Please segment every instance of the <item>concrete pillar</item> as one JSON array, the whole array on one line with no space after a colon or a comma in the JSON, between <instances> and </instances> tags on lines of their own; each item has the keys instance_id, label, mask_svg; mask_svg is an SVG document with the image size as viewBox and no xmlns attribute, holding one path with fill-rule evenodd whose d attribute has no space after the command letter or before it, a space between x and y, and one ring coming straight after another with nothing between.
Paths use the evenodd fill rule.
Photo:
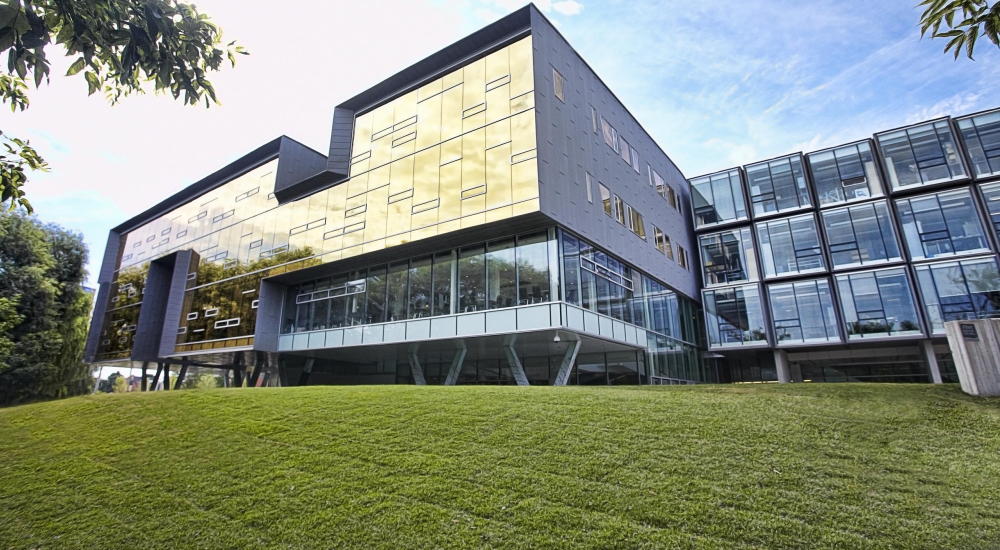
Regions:
<instances>
[{"instance_id":1,"label":"concrete pillar","mask_svg":"<svg viewBox=\"0 0 1000 550\"><path fill-rule=\"evenodd\" d=\"M408 359L415 385L426 385L426 381L422 367L419 362L419 359L415 348L408 353Z\"/></svg>"},{"instance_id":2,"label":"concrete pillar","mask_svg":"<svg viewBox=\"0 0 1000 550\"><path fill-rule=\"evenodd\" d=\"M788 355L785 350L776 349L773 351L774 355L774 359L777 372L778 380L781 383L789 383L792 381Z\"/></svg>"},{"instance_id":3,"label":"concrete pillar","mask_svg":"<svg viewBox=\"0 0 1000 550\"><path fill-rule=\"evenodd\" d=\"M553 383L554 386L563 386L567 385L572 369L583 342L578 339L568 342L569 345L565 354Z\"/></svg>"},{"instance_id":4,"label":"concrete pillar","mask_svg":"<svg viewBox=\"0 0 1000 550\"><path fill-rule=\"evenodd\" d=\"M444 385L449 386L456 385L467 351L463 341L462 348L457 351L450 366Z\"/></svg>"},{"instance_id":5,"label":"concrete pillar","mask_svg":"<svg viewBox=\"0 0 1000 550\"><path fill-rule=\"evenodd\" d=\"M925 340L920 342L920 346L923 353L929 374L931 379L934 384L942 384L943 382L940 372L935 352L934 352L932 340Z\"/></svg>"},{"instance_id":6,"label":"concrete pillar","mask_svg":"<svg viewBox=\"0 0 1000 550\"><path fill-rule=\"evenodd\" d=\"M983 397L1000 396L1000 319L984 319L965 321L949 321L944 324L962 390L966 393Z\"/></svg>"}]
</instances>

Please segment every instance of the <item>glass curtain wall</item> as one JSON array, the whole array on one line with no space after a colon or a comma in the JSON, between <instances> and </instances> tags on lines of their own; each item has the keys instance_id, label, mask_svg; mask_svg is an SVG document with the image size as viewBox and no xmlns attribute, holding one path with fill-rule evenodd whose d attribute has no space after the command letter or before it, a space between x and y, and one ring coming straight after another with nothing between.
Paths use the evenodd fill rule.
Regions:
<instances>
[{"instance_id":1,"label":"glass curtain wall","mask_svg":"<svg viewBox=\"0 0 1000 550\"><path fill-rule=\"evenodd\" d=\"M873 202L823 211L822 218L834 269L840 269L872 265L902 260L899 246L886 201Z\"/></svg>"},{"instance_id":2,"label":"glass curtain wall","mask_svg":"<svg viewBox=\"0 0 1000 550\"><path fill-rule=\"evenodd\" d=\"M848 340L854 340L903 336L914 336L922 334L920 322L915 308L913 295L908 276L903 268L894 268L874 271L837 275L836 279L843 313L847 326Z\"/></svg>"},{"instance_id":3,"label":"glass curtain wall","mask_svg":"<svg viewBox=\"0 0 1000 550\"><path fill-rule=\"evenodd\" d=\"M811 206L811 201L802 165L801 155L796 154L791 156L746 166L746 172L754 216L792 211Z\"/></svg>"},{"instance_id":4,"label":"glass curtain wall","mask_svg":"<svg viewBox=\"0 0 1000 550\"><path fill-rule=\"evenodd\" d=\"M917 277L932 334L941 335L945 334L944 323L950 321L1000 317L1000 272L995 258L978 259L916 266Z\"/></svg>"},{"instance_id":5,"label":"glass curtain wall","mask_svg":"<svg viewBox=\"0 0 1000 550\"><path fill-rule=\"evenodd\" d=\"M962 254L985 252L989 251L989 246L969 189L961 189L952 191L898 200L896 202L904 235L911 258L915 260Z\"/></svg>"},{"instance_id":6,"label":"glass curtain wall","mask_svg":"<svg viewBox=\"0 0 1000 550\"><path fill-rule=\"evenodd\" d=\"M767 285L770 299L772 320L777 344L782 345L839 342L840 338L830 285L828 279L816 279L784 284Z\"/></svg>"},{"instance_id":7,"label":"glass curtain wall","mask_svg":"<svg viewBox=\"0 0 1000 550\"><path fill-rule=\"evenodd\" d=\"M765 277L770 278L799 274L826 271L826 263L824 259L814 216L811 213L793 217L758 223L756 227Z\"/></svg>"},{"instance_id":8,"label":"glass curtain wall","mask_svg":"<svg viewBox=\"0 0 1000 550\"><path fill-rule=\"evenodd\" d=\"M558 282L553 289L552 273L557 273L554 229L396 262L298 284L289 289L282 332L286 333L328 329L357 325L414 319L548 302L558 293Z\"/></svg>"},{"instance_id":9,"label":"glass curtain wall","mask_svg":"<svg viewBox=\"0 0 1000 550\"><path fill-rule=\"evenodd\" d=\"M753 345L767 345L767 335L759 287L755 284L736 287L704 291L703 296L709 344L713 348L738 347Z\"/></svg>"},{"instance_id":10,"label":"glass curtain wall","mask_svg":"<svg viewBox=\"0 0 1000 550\"><path fill-rule=\"evenodd\" d=\"M878 170L869 143L865 141L828 150L809 154L808 159L820 206L825 206L883 196L882 188Z\"/></svg>"},{"instance_id":11,"label":"glass curtain wall","mask_svg":"<svg viewBox=\"0 0 1000 550\"><path fill-rule=\"evenodd\" d=\"M969 154L974 172L977 178L1000 175L1000 110L996 110L989 113L958 119L957 123L961 137Z\"/></svg>"},{"instance_id":12,"label":"glass curtain wall","mask_svg":"<svg viewBox=\"0 0 1000 550\"><path fill-rule=\"evenodd\" d=\"M691 179L692 196L694 207L695 224L697 228L707 227L719 224L744 220L748 219L747 209L742 188L739 170L735 169L725 172Z\"/></svg>"},{"instance_id":13,"label":"glass curtain wall","mask_svg":"<svg viewBox=\"0 0 1000 550\"><path fill-rule=\"evenodd\" d=\"M956 180L967 177L947 119L876 135L891 185L893 190Z\"/></svg>"},{"instance_id":14,"label":"glass curtain wall","mask_svg":"<svg viewBox=\"0 0 1000 550\"><path fill-rule=\"evenodd\" d=\"M1000 237L1000 182L991 184L985 185L981 187L986 203L987 209L994 232Z\"/></svg>"},{"instance_id":15,"label":"glass curtain wall","mask_svg":"<svg viewBox=\"0 0 1000 550\"><path fill-rule=\"evenodd\" d=\"M708 235L704 235L700 237L701 256L703 269L703 273L706 286L711 286L739 282L755 281L759 279L756 260L750 228L741 228Z\"/></svg>"}]
</instances>

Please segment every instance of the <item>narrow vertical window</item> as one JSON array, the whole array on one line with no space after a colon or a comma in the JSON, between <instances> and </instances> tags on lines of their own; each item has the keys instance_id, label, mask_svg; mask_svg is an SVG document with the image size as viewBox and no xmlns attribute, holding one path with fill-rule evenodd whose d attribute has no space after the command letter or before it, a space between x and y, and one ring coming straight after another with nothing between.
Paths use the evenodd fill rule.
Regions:
<instances>
[{"instance_id":1,"label":"narrow vertical window","mask_svg":"<svg viewBox=\"0 0 1000 550\"><path fill-rule=\"evenodd\" d=\"M616 195L614 196L615 210L615 218L620 224L624 225L626 224L625 209L625 203Z\"/></svg>"},{"instance_id":2,"label":"narrow vertical window","mask_svg":"<svg viewBox=\"0 0 1000 550\"><path fill-rule=\"evenodd\" d=\"M672 243L670 238L668 235L664 234L663 238L664 242L664 247L667 258L672 260L674 259L674 255Z\"/></svg>"},{"instance_id":3,"label":"narrow vertical window","mask_svg":"<svg viewBox=\"0 0 1000 550\"><path fill-rule=\"evenodd\" d=\"M587 197L588 203L593 203L592 185L592 176L588 171L586 174L586 187Z\"/></svg>"},{"instance_id":4,"label":"narrow vertical window","mask_svg":"<svg viewBox=\"0 0 1000 550\"><path fill-rule=\"evenodd\" d=\"M676 194L673 188L669 186L666 187L667 193L667 199L669 203L673 208L678 209L678 204Z\"/></svg>"},{"instance_id":5,"label":"narrow vertical window","mask_svg":"<svg viewBox=\"0 0 1000 550\"><path fill-rule=\"evenodd\" d=\"M630 164L631 160L630 153L630 147L627 141L619 133L619 150L622 157L626 164Z\"/></svg>"},{"instance_id":6,"label":"narrow vertical window","mask_svg":"<svg viewBox=\"0 0 1000 550\"><path fill-rule=\"evenodd\" d=\"M601 198L605 214L609 216L613 216L612 211L611 195L609 189L604 185L599 183L600 190L601 194Z\"/></svg>"},{"instance_id":7,"label":"narrow vertical window","mask_svg":"<svg viewBox=\"0 0 1000 550\"><path fill-rule=\"evenodd\" d=\"M554 91L555 95L560 101L565 102L564 91L564 79L562 75L557 71L553 68L553 75Z\"/></svg>"},{"instance_id":8,"label":"narrow vertical window","mask_svg":"<svg viewBox=\"0 0 1000 550\"><path fill-rule=\"evenodd\" d=\"M640 173L639 164L639 157L637 152L634 148L630 149L631 157L631 164L636 173Z\"/></svg>"},{"instance_id":9,"label":"narrow vertical window","mask_svg":"<svg viewBox=\"0 0 1000 550\"><path fill-rule=\"evenodd\" d=\"M661 230L654 225L653 224L654 243L658 251L665 254L664 236Z\"/></svg>"},{"instance_id":10,"label":"narrow vertical window","mask_svg":"<svg viewBox=\"0 0 1000 550\"><path fill-rule=\"evenodd\" d=\"M592 117L593 131L596 135L597 134L599 133L598 124L598 117L597 113L596 108L592 106Z\"/></svg>"}]
</instances>

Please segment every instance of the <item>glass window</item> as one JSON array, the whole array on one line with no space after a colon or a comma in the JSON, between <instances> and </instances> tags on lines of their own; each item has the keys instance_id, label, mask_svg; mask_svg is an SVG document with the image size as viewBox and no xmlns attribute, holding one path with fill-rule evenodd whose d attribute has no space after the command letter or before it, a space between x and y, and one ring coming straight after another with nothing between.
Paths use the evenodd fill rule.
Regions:
<instances>
[{"instance_id":1,"label":"glass window","mask_svg":"<svg viewBox=\"0 0 1000 550\"><path fill-rule=\"evenodd\" d=\"M546 231L537 234L518 238L516 253L517 258L518 304L523 305L541 303L550 301L550 285L548 255L548 239Z\"/></svg>"},{"instance_id":2,"label":"glass window","mask_svg":"<svg viewBox=\"0 0 1000 550\"><path fill-rule=\"evenodd\" d=\"M710 286L737 282L758 281L757 266L750 229L743 228L707 235L700 236L701 255L703 267L703 275L706 286Z\"/></svg>"},{"instance_id":3,"label":"glass window","mask_svg":"<svg viewBox=\"0 0 1000 550\"><path fill-rule=\"evenodd\" d=\"M563 272L566 278L563 282L565 290L565 301L572 304L580 305L580 263L579 242L575 236L564 232L560 232L562 242L563 264Z\"/></svg>"},{"instance_id":4,"label":"glass window","mask_svg":"<svg viewBox=\"0 0 1000 550\"><path fill-rule=\"evenodd\" d=\"M763 311L758 287L753 284L738 287L703 291L705 314L710 347L727 347L751 345L767 345Z\"/></svg>"},{"instance_id":5,"label":"glass window","mask_svg":"<svg viewBox=\"0 0 1000 550\"><path fill-rule=\"evenodd\" d=\"M984 232L969 189L958 190L904 199L900 199L896 201L904 236L912 259L925 259L956 254L986 252L989 248Z\"/></svg>"},{"instance_id":6,"label":"glass window","mask_svg":"<svg viewBox=\"0 0 1000 550\"><path fill-rule=\"evenodd\" d=\"M683 268L687 269L689 265L688 253L686 249L678 245L677 249L678 253L678 265Z\"/></svg>"},{"instance_id":7,"label":"glass window","mask_svg":"<svg viewBox=\"0 0 1000 550\"><path fill-rule=\"evenodd\" d=\"M553 75L554 93L557 98L561 101L565 102L564 91L564 79L562 75L557 71L553 68Z\"/></svg>"},{"instance_id":8,"label":"glass window","mask_svg":"<svg viewBox=\"0 0 1000 550\"><path fill-rule=\"evenodd\" d=\"M815 219L811 213L799 216L757 223L756 228L765 276L769 278L781 276L824 271L826 267L821 249Z\"/></svg>"},{"instance_id":9,"label":"glass window","mask_svg":"<svg viewBox=\"0 0 1000 550\"><path fill-rule=\"evenodd\" d=\"M630 147L628 143L623 136L619 135L619 150L622 157L626 164L630 164Z\"/></svg>"},{"instance_id":10,"label":"glass window","mask_svg":"<svg viewBox=\"0 0 1000 550\"><path fill-rule=\"evenodd\" d=\"M817 279L785 284L768 285L775 337L778 345L829 342L835 342L840 340L829 281L825 279Z\"/></svg>"},{"instance_id":11,"label":"glass window","mask_svg":"<svg viewBox=\"0 0 1000 550\"><path fill-rule=\"evenodd\" d=\"M994 230L1000 236L1000 182L992 184L984 185L981 187Z\"/></svg>"},{"instance_id":12,"label":"glass window","mask_svg":"<svg viewBox=\"0 0 1000 550\"><path fill-rule=\"evenodd\" d=\"M628 213L628 226L630 230L644 240L646 239L646 235L644 227L644 220L642 214L630 206L626 205Z\"/></svg>"},{"instance_id":13,"label":"glass window","mask_svg":"<svg viewBox=\"0 0 1000 550\"><path fill-rule=\"evenodd\" d=\"M626 223L625 207L625 203L616 195L614 197L614 206L615 218L620 224L625 225Z\"/></svg>"},{"instance_id":14,"label":"glass window","mask_svg":"<svg viewBox=\"0 0 1000 550\"><path fill-rule=\"evenodd\" d=\"M409 272L408 313L409 319L417 319L431 316L431 304L433 292L432 287L432 256L411 260Z\"/></svg>"},{"instance_id":15,"label":"glass window","mask_svg":"<svg viewBox=\"0 0 1000 550\"><path fill-rule=\"evenodd\" d=\"M891 221L887 203L883 201L824 211L822 217L834 268L848 268L902 260L897 239Z\"/></svg>"},{"instance_id":16,"label":"glass window","mask_svg":"<svg viewBox=\"0 0 1000 550\"><path fill-rule=\"evenodd\" d=\"M612 217L612 209L611 194L608 188L602 184L599 184L601 194L601 198L605 214Z\"/></svg>"},{"instance_id":17,"label":"glass window","mask_svg":"<svg viewBox=\"0 0 1000 550\"><path fill-rule=\"evenodd\" d=\"M829 205L883 196L879 174L869 142L861 142L825 151L809 154L808 159L820 206Z\"/></svg>"},{"instance_id":18,"label":"glass window","mask_svg":"<svg viewBox=\"0 0 1000 550\"><path fill-rule=\"evenodd\" d=\"M792 156L747 166L746 170L754 216L790 211L810 206L811 202L802 166L801 155Z\"/></svg>"},{"instance_id":19,"label":"glass window","mask_svg":"<svg viewBox=\"0 0 1000 550\"><path fill-rule=\"evenodd\" d=\"M382 267L369 269L366 281L366 294L367 308L365 316L368 323L378 323L385 322L387 318L385 309L386 287L386 268Z\"/></svg>"},{"instance_id":20,"label":"glass window","mask_svg":"<svg viewBox=\"0 0 1000 550\"><path fill-rule=\"evenodd\" d=\"M588 171L586 174L586 187L587 197L588 203L593 203L593 194L592 192L593 178Z\"/></svg>"},{"instance_id":21,"label":"glass window","mask_svg":"<svg viewBox=\"0 0 1000 550\"><path fill-rule=\"evenodd\" d=\"M459 300L459 313L482 310L486 308L486 283L485 260L485 246L479 246L462 249L459 258L458 272L459 280L458 296Z\"/></svg>"},{"instance_id":22,"label":"glass window","mask_svg":"<svg viewBox=\"0 0 1000 550\"><path fill-rule=\"evenodd\" d=\"M692 179L691 183L696 227L700 228L722 223L748 219L739 171L734 169L727 172Z\"/></svg>"},{"instance_id":23,"label":"glass window","mask_svg":"<svg viewBox=\"0 0 1000 550\"><path fill-rule=\"evenodd\" d=\"M665 190L666 184L662 177L653 169L651 173L652 182L656 190L661 196L665 196Z\"/></svg>"},{"instance_id":24,"label":"glass window","mask_svg":"<svg viewBox=\"0 0 1000 550\"><path fill-rule=\"evenodd\" d=\"M942 182L962 178L966 175L955 144L950 127L946 120L942 120L882 134L876 136L880 146L892 189L896 190L905 188Z\"/></svg>"},{"instance_id":25,"label":"glass window","mask_svg":"<svg viewBox=\"0 0 1000 550\"><path fill-rule=\"evenodd\" d=\"M451 314L451 306L453 270L454 260L451 252L437 254L434 258L433 271L433 298L432 315L437 316Z\"/></svg>"},{"instance_id":26,"label":"glass window","mask_svg":"<svg viewBox=\"0 0 1000 550\"><path fill-rule=\"evenodd\" d=\"M362 325L366 323L365 315L366 301L366 270L360 270L353 273L347 284L347 315L346 324L350 326Z\"/></svg>"},{"instance_id":27,"label":"glass window","mask_svg":"<svg viewBox=\"0 0 1000 550\"><path fill-rule=\"evenodd\" d=\"M388 316L387 321L397 321L407 319L407 288L408 262L404 261L390 265L387 277L387 300L386 309Z\"/></svg>"},{"instance_id":28,"label":"glass window","mask_svg":"<svg viewBox=\"0 0 1000 550\"><path fill-rule=\"evenodd\" d=\"M675 209L679 209L677 198L676 194L673 188L669 186L666 187L667 194L666 198L667 198L669 204Z\"/></svg>"},{"instance_id":29,"label":"glass window","mask_svg":"<svg viewBox=\"0 0 1000 550\"><path fill-rule=\"evenodd\" d=\"M619 152L618 132L601 116L601 122L604 139L606 144L616 152Z\"/></svg>"},{"instance_id":30,"label":"glass window","mask_svg":"<svg viewBox=\"0 0 1000 550\"><path fill-rule=\"evenodd\" d=\"M489 243L486 257L487 277L487 298L489 310L516 306L517 295L515 268L515 246L513 238L501 241Z\"/></svg>"},{"instance_id":31,"label":"glass window","mask_svg":"<svg viewBox=\"0 0 1000 550\"><path fill-rule=\"evenodd\" d=\"M977 177L1000 175L1000 109L984 114L958 119L957 123L961 137L971 158L973 169Z\"/></svg>"},{"instance_id":32,"label":"glass window","mask_svg":"<svg viewBox=\"0 0 1000 550\"><path fill-rule=\"evenodd\" d=\"M1000 316L1000 274L996 260L992 258L967 260L926 265L916 267L918 281L931 330L935 334L945 334L944 323L948 321L964 320L995 317Z\"/></svg>"},{"instance_id":33,"label":"glass window","mask_svg":"<svg viewBox=\"0 0 1000 550\"><path fill-rule=\"evenodd\" d=\"M662 253L666 254L666 243L664 235L660 229L653 225L654 243L657 249Z\"/></svg>"},{"instance_id":34,"label":"glass window","mask_svg":"<svg viewBox=\"0 0 1000 550\"><path fill-rule=\"evenodd\" d=\"M639 157L637 151L633 148L630 149L631 159L631 165L636 173L640 173L639 164Z\"/></svg>"},{"instance_id":35,"label":"glass window","mask_svg":"<svg viewBox=\"0 0 1000 550\"><path fill-rule=\"evenodd\" d=\"M921 335L920 321L917 316L910 284L904 268L894 268L876 271L837 275L836 280L849 340L896 336Z\"/></svg>"}]
</instances>

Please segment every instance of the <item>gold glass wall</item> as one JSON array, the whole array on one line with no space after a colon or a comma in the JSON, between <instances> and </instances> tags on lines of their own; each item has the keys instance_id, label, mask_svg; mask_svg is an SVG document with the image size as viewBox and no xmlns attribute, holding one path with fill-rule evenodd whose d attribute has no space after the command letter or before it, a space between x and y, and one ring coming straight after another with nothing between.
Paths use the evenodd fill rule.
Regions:
<instances>
[{"instance_id":1,"label":"gold glass wall","mask_svg":"<svg viewBox=\"0 0 1000 550\"><path fill-rule=\"evenodd\" d=\"M181 249L192 249L200 255L199 269L190 277L176 348L177 353L252 345L256 316L256 297L262 278L539 210L531 37L526 37L355 118L350 180L300 200L279 206L273 194L276 159L123 236L116 274L102 330L98 359L128 358L132 333L141 305L142 289L150 260Z\"/></svg>"}]
</instances>

